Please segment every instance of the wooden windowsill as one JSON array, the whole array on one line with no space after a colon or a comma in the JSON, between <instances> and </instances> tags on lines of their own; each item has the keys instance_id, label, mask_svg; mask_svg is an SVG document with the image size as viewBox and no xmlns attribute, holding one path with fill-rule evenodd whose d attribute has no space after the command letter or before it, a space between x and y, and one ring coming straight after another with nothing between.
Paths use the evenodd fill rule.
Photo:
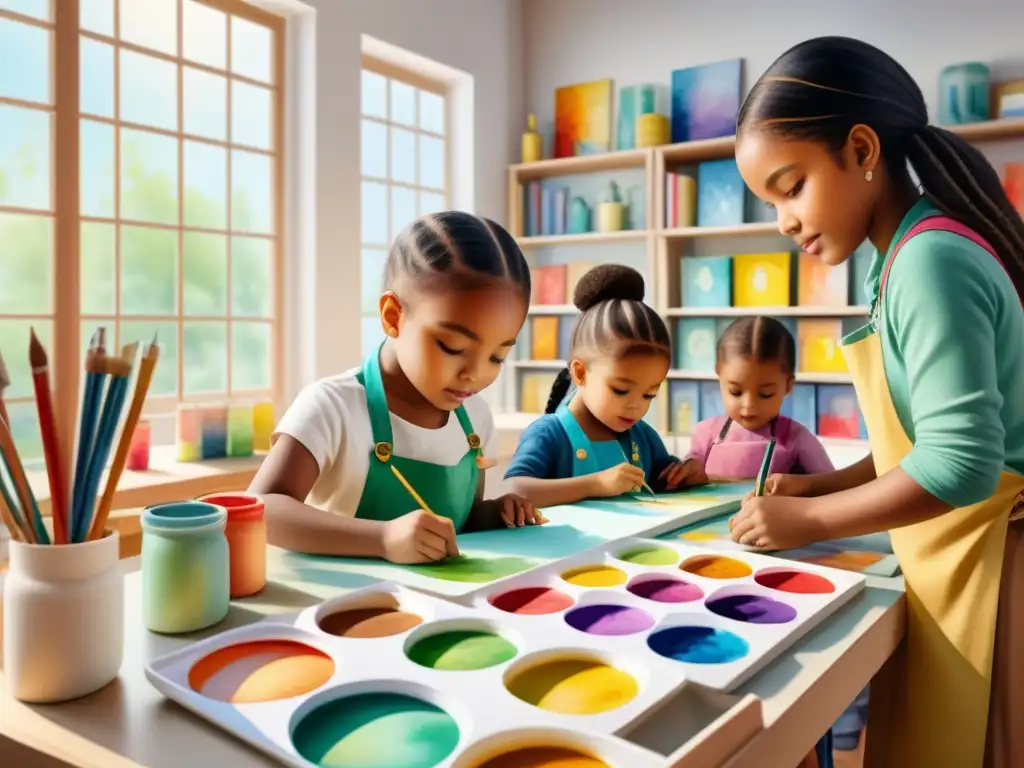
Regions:
<instances>
[{"instance_id":1,"label":"wooden windowsill","mask_svg":"<svg viewBox=\"0 0 1024 768\"><path fill-rule=\"evenodd\" d=\"M122 473L111 510L133 509L166 502L192 498L206 494L247 488L264 458L264 454L258 454L251 457L218 459L193 462L180 462L176 460L176 447L154 447L151 453L149 470L142 472L126 471ZM50 493L45 471L28 473L33 492L44 516L50 515ZM105 472L99 488L104 488L106 477Z\"/></svg>"}]
</instances>

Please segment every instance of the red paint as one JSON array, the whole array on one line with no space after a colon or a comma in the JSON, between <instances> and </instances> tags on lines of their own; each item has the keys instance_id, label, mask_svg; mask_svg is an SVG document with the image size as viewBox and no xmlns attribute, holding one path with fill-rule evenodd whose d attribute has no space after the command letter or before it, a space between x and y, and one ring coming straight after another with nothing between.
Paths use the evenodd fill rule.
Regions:
<instances>
[{"instance_id":1,"label":"red paint","mask_svg":"<svg viewBox=\"0 0 1024 768\"><path fill-rule=\"evenodd\" d=\"M798 594L827 594L835 591L834 585L827 579L816 574L793 570L776 570L760 572L755 577L755 581L762 586L784 592Z\"/></svg>"},{"instance_id":2,"label":"red paint","mask_svg":"<svg viewBox=\"0 0 1024 768\"><path fill-rule=\"evenodd\" d=\"M490 602L495 608L509 613L521 615L543 615L561 612L573 606L574 602L571 597L550 587L529 587L509 591L490 598Z\"/></svg>"}]
</instances>

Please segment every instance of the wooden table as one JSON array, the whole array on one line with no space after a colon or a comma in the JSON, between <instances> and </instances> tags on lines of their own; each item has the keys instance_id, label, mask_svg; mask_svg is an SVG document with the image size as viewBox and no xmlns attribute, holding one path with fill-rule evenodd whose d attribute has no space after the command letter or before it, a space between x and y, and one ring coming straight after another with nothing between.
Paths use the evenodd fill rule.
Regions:
<instances>
[{"instance_id":1,"label":"wooden table","mask_svg":"<svg viewBox=\"0 0 1024 768\"><path fill-rule=\"evenodd\" d=\"M234 602L227 620L206 632L182 637L166 637L147 632L141 618L141 578L138 557L122 561L126 574L126 628L125 655L119 678L100 692L73 702L48 706L25 705L14 700L0 684L0 764L14 768L170 768L212 766L219 768L279 768L280 764L163 698L143 677L147 661L210 635L274 615L295 612L339 593L336 574L330 585L294 580L272 565L267 589L257 597ZM742 688L740 693L753 693L762 699L765 728L727 762L727 768L794 768L899 645L904 629L904 601L902 579L869 578L869 587ZM680 737L678 729L668 728L656 737L668 748ZM354 578L352 588L363 583Z\"/></svg>"}]
</instances>

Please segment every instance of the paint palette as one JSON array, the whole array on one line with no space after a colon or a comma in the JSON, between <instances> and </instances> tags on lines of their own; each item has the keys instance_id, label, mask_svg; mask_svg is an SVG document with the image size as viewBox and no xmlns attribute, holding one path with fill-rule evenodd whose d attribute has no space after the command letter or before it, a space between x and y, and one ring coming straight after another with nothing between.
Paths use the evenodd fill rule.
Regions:
<instances>
[{"instance_id":1,"label":"paint palette","mask_svg":"<svg viewBox=\"0 0 1024 768\"><path fill-rule=\"evenodd\" d=\"M801 563L788 563L766 555L749 552L714 550L677 541L627 537L508 579L467 596L467 604L477 607L482 615L528 636L546 637L552 645L594 649L638 660L654 679L666 685L684 679L727 692L744 682L863 588L866 579L860 574Z\"/></svg>"},{"instance_id":2,"label":"paint palette","mask_svg":"<svg viewBox=\"0 0 1024 768\"><path fill-rule=\"evenodd\" d=\"M556 765L577 768L662 768L717 764L761 727L760 701L749 695L742 700L686 683L684 674L665 675L661 667L619 642L624 638L580 631L584 618L556 597L537 595L531 602L500 602L480 611L385 581L307 609L291 624L269 621L225 632L149 664L146 677L164 695L284 763L299 768L525 768ZM618 736L662 717L661 732L688 738L683 748L668 756ZM629 627L629 616L602 619L606 626ZM679 710L685 691L704 702ZM701 720L695 713L710 701L714 714Z\"/></svg>"}]
</instances>

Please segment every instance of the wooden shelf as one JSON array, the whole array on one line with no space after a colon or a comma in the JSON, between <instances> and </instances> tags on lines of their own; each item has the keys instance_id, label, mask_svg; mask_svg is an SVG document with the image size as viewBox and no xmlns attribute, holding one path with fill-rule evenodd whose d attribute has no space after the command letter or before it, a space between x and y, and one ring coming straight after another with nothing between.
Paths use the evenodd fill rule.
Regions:
<instances>
[{"instance_id":1,"label":"wooden shelf","mask_svg":"<svg viewBox=\"0 0 1024 768\"><path fill-rule=\"evenodd\" d=\"M995 141L1018 138L1024 138L1024 118L1006 118L954 126L941 126L967 140L973 142Z\"/></svg>"},{"instance_id":2,"label":"wooden shelf","mask_svg":"<svg viewBox=\"0 0 1024 768\"><path fill-rule=\"evenodd\" d=\"M652 150L648 149L636 149L565 158L553 158L530 163L522 163L509 166L510 173L521 181L577 174L598 173L623 170L644 168Z\"/></svg>"},{"instance_id":3,"label":"wooden shelf","mask_svg":"<svg viewBox=\"0 0 1024 768\"><path fill-rule=\"evenodd\" d=\"M516 360L511 362L515 367L525 369L537 369L544 370L565 368L568 362L564 360Z\"/></svg>"},{"instance_id":4,"label":"wooden shelf","mask_svg":"<svg viewBox=\"0 0 1024 768\"><path fill-rule=\"evenodd\" d=\"M577 234L523 237L517 238L517 243L524 249L574 245L605 244L627 242L639 242L645 240L649 234L648 230L622 230L611 232L592 232Z\"/></svg>"},{"instance_id":5,"label":"wooden shelf","mask_svg":"<svg viewBox=\"0 0 1024 768\"><path fill-rule=\"evenodd\" d=\"M782 237L775 222L757 222L731 226L705 226L669 228L658 230L657 235L668 240L681 240L708 237L748 236L765 235L776 235Z\"/></svg>"},{"instance_id":6,"label":"wooden shelf","mask_svg":"<svg viewBox=\"0 0 1024 768\"><path fill-rule=\"evenodd\" d=\"M740 317L754 315L793 317L847 317L866 316L870 309L864 305L854 305L852 306L784 306L707 308L695 307L679 307L667 309L664 314L669 317Z\"/></svg>"},{"instance_id":7,"label":"wooden shelf","mask_svg":"<svg viewBox=\"0 0 1024 768\"><path fill-rule=\"evenodd\" d=\"M528 314L532 316L555 315L577 315L578 309L571 303L566 305L531 305L528 310Z\"/></svg>"},{"instance_id":8,"label":"wooden shelf","mask_svg":"<svg viewBox=\"0 0 1024 768\"><path fill-rule=\"evenodd\" d=\"M850 373L796 373L795 378L797 383L814 384L852 384L852 379ZM715 371L697 371L674 369L668 373L668 378L672 380L688 380L711 381L718 380Z\"/></svg>"}]
</instances>

